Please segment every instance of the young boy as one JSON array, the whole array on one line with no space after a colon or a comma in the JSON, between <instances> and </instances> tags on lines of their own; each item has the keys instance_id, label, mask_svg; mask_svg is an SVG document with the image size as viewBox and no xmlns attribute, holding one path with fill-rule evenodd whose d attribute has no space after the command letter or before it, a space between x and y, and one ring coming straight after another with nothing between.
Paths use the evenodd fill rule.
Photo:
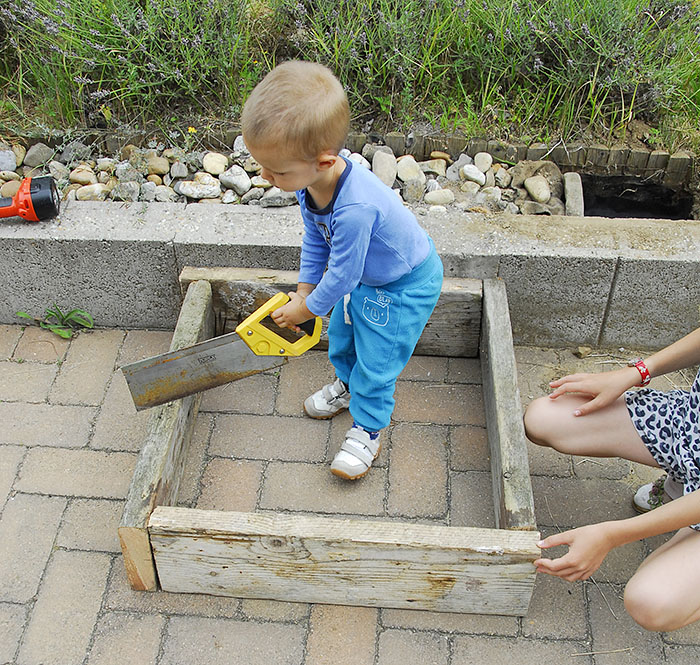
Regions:
<instances>
[{"instance_id":1,"label":"young boy","mask_svg":"<svg viewBox=\"0 0 700 665\"><path fill-rule=\"evenodd\" d=\"M442 264L428 235L395 193L367 169L340 156L349 128L349 105L341 84L327 68L315 63L292 61L279 65L259 83L244 106L241 126L247 148L262 167L262 176L284 191L295 191L300 204L304 226L298 286L288 303L271 314L278 326L293 328L314 316L332 312L328 329L329 357L338 378L306 399L303 407L308 416L325 420L349 408L354 422L330 467L333 474L350 480L365 476L380 450L380 430L389 425L394 406L395 381L407 363L440 295L443 275Z\"/></svg>"}]
</instances>

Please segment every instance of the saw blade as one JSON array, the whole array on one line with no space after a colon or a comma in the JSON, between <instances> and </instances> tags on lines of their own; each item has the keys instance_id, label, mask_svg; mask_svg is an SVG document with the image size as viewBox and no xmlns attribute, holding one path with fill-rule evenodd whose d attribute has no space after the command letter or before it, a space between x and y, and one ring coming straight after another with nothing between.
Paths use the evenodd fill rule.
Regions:
<instances>
[{"instance_id":1,"label":"saw blade","mask_svg":"<svg viewBox=\"0 0 700 665\"><path fill-rule=\"evenodd\" d=\"M155 406L283 365L286 361L285 357L255 355L241 339L237 333L233 332L188 347L126 365L121 368L126 380L136 409L140 410Z\"/></svg>"}]
</instances>

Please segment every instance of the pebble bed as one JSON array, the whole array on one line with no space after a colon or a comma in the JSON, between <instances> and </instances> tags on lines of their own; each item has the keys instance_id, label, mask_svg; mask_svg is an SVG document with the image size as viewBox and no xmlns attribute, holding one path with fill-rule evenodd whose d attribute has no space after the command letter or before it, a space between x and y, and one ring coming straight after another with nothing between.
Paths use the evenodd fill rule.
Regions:
<instances>
[{"instance_id":1,"label":"pebble bed","mask_svg":"<svg viewBox=\"0 0 700 665\"><path fill-rule=\"evenodd\" d=\"M235 138L232 153L204 151L189 152L181 148L124 146L117 157L94 156L91 147L74 140L58 152L44 143L36 143L27 150L20 144L0 144L0 197L15 196L23 177L50 174L55 179L63 200L137 202L176 202L229 205L236 204L281 207L298 204L295 195L273 186L260 175L261 168L246 149L243 137ZM435 150L427 161L416 161L412 155L395 155L389 146L366 143L360 152L340 151L347 158L371 170L407 204L421 212L440 212L452 206L467 212L518 214L583 215L581 191L572 197L569 192L580 188L580 178L575 174L562 174L557 165L548 160L522 161L513 166L497 163L488 152L478 152L473 158L465 153L454 156Z\"/></svg>"}]
</instances>

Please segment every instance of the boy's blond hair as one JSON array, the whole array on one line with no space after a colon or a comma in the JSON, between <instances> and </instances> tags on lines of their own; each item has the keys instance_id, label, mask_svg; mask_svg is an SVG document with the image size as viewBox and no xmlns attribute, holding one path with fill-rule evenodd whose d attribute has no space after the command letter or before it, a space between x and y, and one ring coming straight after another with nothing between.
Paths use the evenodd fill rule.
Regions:
<instances>
[{"instance_id":1,"label":"boy's blond hair","mask_svg":"<svg viewBox=\"0 0 700 665\"><path fill-rule=\"evenodd\" d=\"M302 61L287 61L276 67L256 86L244 106L241 123L244 137L251 145L278 146L305 160L312 160L325 152L337 153L343 147L349 128L349 107L346 95L339 81L328 68L320 64Z\"/></svg>"}]
</instances>

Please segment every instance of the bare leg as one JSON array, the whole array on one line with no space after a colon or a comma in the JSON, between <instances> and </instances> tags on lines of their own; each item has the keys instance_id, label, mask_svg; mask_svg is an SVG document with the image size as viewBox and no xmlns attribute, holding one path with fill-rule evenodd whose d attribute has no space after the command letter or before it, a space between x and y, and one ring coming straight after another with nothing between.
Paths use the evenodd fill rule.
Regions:
<instances>
[{"instance_id":1,"label":"bare leg","mask_svg":"<svg viewBox=\"0 0 700 665\"><path fill-rule=\"evenodd\" d=\"M651 554L641 565L626 587L624 600L627 611L638 624L648 630L657 631L669 631L678 629L700 619L700 569L697 565L700 555L700 532L687 528L682 528L668 541Z\"/></svg>"},{"instance_id":2,"label":"bare leg","mask_svg":"<svg viewBox=\"0 0 700 665\"><path fill-rule=\"evenodd\" d=\"M609 406L584 416L573 416L576 407L589 400L584 396L573 394L565 394L553 400L548 397L542 397L532 402L527 409L524 420L526 432L529 439L538 445L549 446L562 453L595 457L618 457L650 466L658 467L657 463L642 441L632 423L623 396Z\"/></svg>"}]
</instances>

